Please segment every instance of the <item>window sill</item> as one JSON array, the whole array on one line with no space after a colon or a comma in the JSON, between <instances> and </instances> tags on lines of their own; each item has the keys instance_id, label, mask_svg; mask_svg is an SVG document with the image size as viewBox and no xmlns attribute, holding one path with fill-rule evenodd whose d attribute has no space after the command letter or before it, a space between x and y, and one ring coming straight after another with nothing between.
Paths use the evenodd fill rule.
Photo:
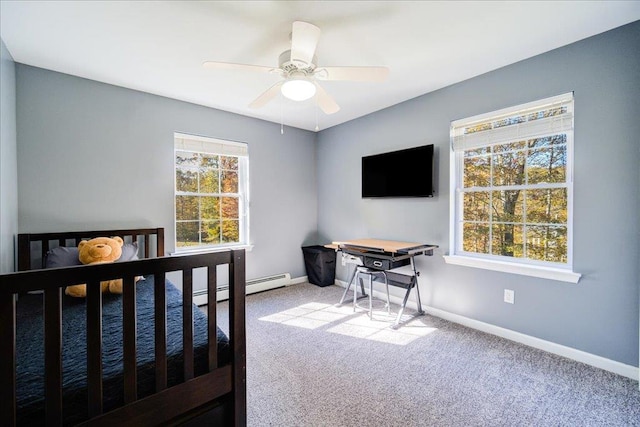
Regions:
<instances>
[{"instance_id":1,"label":"window sill","mask_svg":"<svg viewBox=\"0 0 640 427\"><path fill-rule=\"evenodd\" d=\"M214 247L202 248L186 250L181 250L173 252L169 252L170 256L176 256L198 254L207 253L220 252L228 250L239 249L243 249L247 252L251 252L254 246L250 244L246 244L244 245L233 245L221 247Z\"/></svg>"},{"instance_id":2,"label":"window sill","mask_svg":"<svg viewBox=\"0 0 640 427\"><path fill-rule=\"evenodd\" d=\"M577 283L582 275L569 270L531 265L510 263L491 260L481 259L456 255L443 255L446 263L451 264L497 271L522 275L573 283Z\"/></svg>"}]
</instances>

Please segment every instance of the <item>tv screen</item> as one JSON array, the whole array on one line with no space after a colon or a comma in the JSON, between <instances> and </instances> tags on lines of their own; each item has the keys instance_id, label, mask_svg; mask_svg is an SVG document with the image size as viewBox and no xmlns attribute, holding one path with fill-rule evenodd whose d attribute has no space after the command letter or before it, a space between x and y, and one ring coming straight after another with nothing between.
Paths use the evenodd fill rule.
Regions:
<instances>
[{"instance_id":1,"label":"tv screen","mask_svg":"<svg viewBox=\"0 0 640 427\"><path fill-rule=\"evenodd\" d=\"M362 198L401 197L433 197L434 193L433 184L433 162L434 146L433 144L396 151L362 157Z\"/></svg>"}]
</instances>

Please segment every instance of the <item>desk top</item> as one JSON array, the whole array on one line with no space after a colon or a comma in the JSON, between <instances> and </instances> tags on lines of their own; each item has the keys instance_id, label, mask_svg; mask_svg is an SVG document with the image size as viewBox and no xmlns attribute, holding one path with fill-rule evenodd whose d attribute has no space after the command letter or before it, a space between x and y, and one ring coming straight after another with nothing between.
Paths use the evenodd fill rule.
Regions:
<instances>
[{"instance_id":1,"label":"desk top","mask_svg":"<svg viewBox=\"0 0 640 427\"><path fill-rule=\"evenodd\" d=\"M407 252L413 249L421 249L437 247L438 246L412 242L405 242L385 240L377 239L366 238L362 239L358 239L343 241L337 241L327 246L335 248L346 248L367 251L381 251L393 253L403 252Z\"/></svg>"}]
</instances>

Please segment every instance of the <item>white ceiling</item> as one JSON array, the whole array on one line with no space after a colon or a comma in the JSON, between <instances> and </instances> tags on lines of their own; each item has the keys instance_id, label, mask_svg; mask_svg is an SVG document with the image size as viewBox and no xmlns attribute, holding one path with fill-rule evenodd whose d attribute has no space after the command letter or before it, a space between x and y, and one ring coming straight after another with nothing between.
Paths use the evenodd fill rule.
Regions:
<instances>
[{"instance_id":1,"label":"white ceiling","mask_svg":"<svg viewBox=\"0 0 640 427\"><path fill-rule=\"evenodd\" d=\"M1 36L15 61L21 63L186 101L308 130L322 130L469 78L640 19L640 1L222 1L12 1L0 0ZM278 75L205 69L200 65L206 60L278 67L278 54L289 48L291 27L295 19L313 23L323 31L316 51L319 66L388 66L391 77L382 83L321 82L342 108L332 116L319 112L313 101L295 102L279 97L261 109L250 109L246 106L279 79Z\"/></svg>"}]
</instances>

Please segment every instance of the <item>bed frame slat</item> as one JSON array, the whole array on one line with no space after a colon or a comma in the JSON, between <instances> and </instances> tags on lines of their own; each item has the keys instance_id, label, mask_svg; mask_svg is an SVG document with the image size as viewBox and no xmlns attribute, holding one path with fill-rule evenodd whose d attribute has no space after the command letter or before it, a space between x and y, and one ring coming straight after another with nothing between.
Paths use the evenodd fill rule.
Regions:
<instances>
[{"instance_id":1,"label":"bed frame slat","mask_svg":"<svg viewBox=\"0 0 640 427\"><path fill-rule=\"evenodd\" d=\"M165 272L156 272L154 275L154 303L155 335L155 357L156 393L167 388L167 380L168 376L167 371L166 339L167 325L166 291L165 284Z\"/></svg>"},{"instance_id":2,"label":"bed frame slat","mask_svg":"<svg viewBox=\"0 0 640 427\"><path fill-rule=\"evenodd\" d=\"M164 228L159 228L156 235L157 239L156 246L156 257L163 257L165 256L164 243Z\"/></svg>"},{"instance_id":3,"label":"bed frame slat","mask_svg":"<svg viewBox=\"0 0 640 427\"><path fill-rule=\"evenodd\" d=\"M149 236L148 234L144 236L144 257L147 258L149 257L150 239L150 234Z\"/></svg>"},{"instance_id":4,"label":"bed frame slat","mask_svg":"<svg viewBox=\"0 0 640 427\"><path fill-rule=\"evenodd\" d=\"M136 311L136 296L133 276L125 276L123 280L123 319L124 369L124 398L125 404L133 402L137 399L137 378L136 341L137 320Z\"/></svg>"},{"instance_id":5,"label":"bed frame slat","mask_svg":"<svg viewBox=\"0 0 640 427\"><path fill-rule=\"evenodd\" d=\"M185 269L183 272L183 350L184 372L184 377L185 381L194 378L194 362L193 339L193 273L191 269Z\"/></svg>"},{"instance_id":6,"label":"bed frame slat","mask_svg":"<svg viewBox=\"0 0 640 427\"><path fill-rule=\"evenodd\" d=\"M45 361L45 403L46 419L47 425L57 426L62 424L62 288L50 288L45 290L44 295Z\"/></svg>"},{"instance_id":7,"label":"bed frame slat","mask_svg":"<svg viewBox=\"0 0 640 427\"><path fill-rule=\"evenodd\" d=\"M44 267L46 257L49 250L49 241L47 240L43 240L41 244L41 254L42 264Z\"/></svg>"},{"instance_id":8,"label":"bed frame slat","mask_svg":"<svg viewBox=\"0 0 640 427\"><path fill-rule=\"evenodd\" d=\"M4 385L0 389L0 418L9 425L15 425L16 419L15 405L16 401L16 330L15 317L16 313L15 294L3 291L0 294L0 342L4 348L0 353L0 384Z\"/></svg>"},{"instance_id":9,"label":"bed frame slat","mask_svg":"<svg viewBox=\"0 0 640 427\"><path fill-rule=\"evenodd\" d=\"M22 271L31 270L31 242L30 235L26 234L18 234L18 270Z\"/></svg>"},{"instance_id":10,"label":"bed frame slat","mask_svg":"<svg viewBox=\"0 0 640 427\"><path fill-rule=\"evenodd\" d=\"M246 426L246 343L245 326L246 320L245 299L246 291L245 286L246 282L245 271L245 254L244 250L232 250L232 261L229 265L229 279L230 283L229 288L229 313L230 331L231 335L230 339L233 357L232 369L233 395L233 424L237 426Z\"/></svg>"},{"instance_id":11,"label":"bed frame slat","mask_svg":"<svg viewBox=\"0 0 640 427\"><path fill-rule=\"evenodd\" d=\"M207 293L208 297L207 306L208 328L208 366L209 372L216 368L218 363L217 356L217 285L217 271L216 267L208 267Z\"/></svg>"},{"instance_id":12,"label":"bed frame slat","mask_svg":"<svg viewBox=\"0 0 640 427\"><path fill-rule=\"evenodd\" d=\"M99 282L95 281L87 283L87 363L88 397L88 409L89 417L93 417L103 413L103 395L102 372L102 299L101 286Z\"/></svg>"}]
</instances>

